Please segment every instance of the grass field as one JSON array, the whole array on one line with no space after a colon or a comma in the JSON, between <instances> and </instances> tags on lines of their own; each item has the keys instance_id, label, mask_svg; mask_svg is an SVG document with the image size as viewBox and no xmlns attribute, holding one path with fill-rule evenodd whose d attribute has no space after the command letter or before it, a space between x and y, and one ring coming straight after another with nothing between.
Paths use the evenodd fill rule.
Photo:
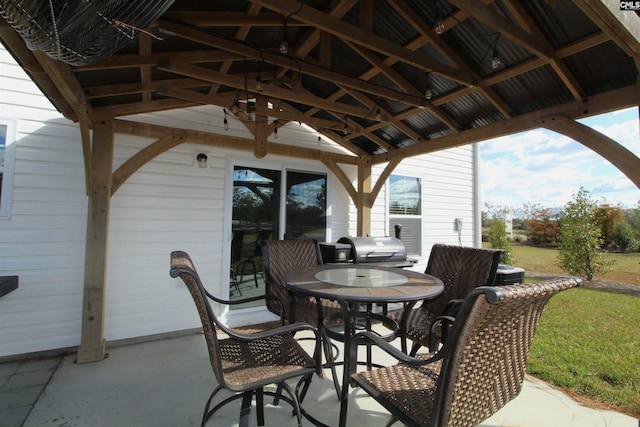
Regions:
<instances>
[{"instance_id":1,"label":"grass field","mask_svg":"<svg viewBox=\"0 0 640 427\"><path fill-rule=\"evenodd\" d=\"M560 269L557 262L557 256L558 252L556 249L542 248L519 244L513 244L514 265L530 271L536 271L550 273L567 274ZM604 279L640 285L640 254L639 252L625 254L619 253L609 253L605 254L606 257L615 261L614 271L595 277L598 279Z\"/></svg>"},{"instance_id":2,"label":"grass field","mask_svg":"<svg viewBox=\"0 0 640 427\"><path fill-rule=\"evenodd\" d=\"M533 342L527 369L528 373L564 389L593 401L602 406L640 418L640 297L618 294L583 288L577 288L561 293L552 298L545 311Z\"/></svg>"},{"instance_id":3,"label":"grass field","mask_svg":"<svg viewBox=\"0 0 640 427\"><path fill-rule=\"evenodd\" d=\"M584 288L577 288L559 294L551 300L543 316L532 346L527 372L532 375L581 397L595 405L615 410L640 418L640 297L613 293ZM557 250L514 244L513 249L515 260L513 264L526 270L550 273L566 274L559 269L556 262ZM640 285L640 253L627 254L606 254L617 262L614 271L597 278L618 281Z\"/></svg>"}]
</instances>

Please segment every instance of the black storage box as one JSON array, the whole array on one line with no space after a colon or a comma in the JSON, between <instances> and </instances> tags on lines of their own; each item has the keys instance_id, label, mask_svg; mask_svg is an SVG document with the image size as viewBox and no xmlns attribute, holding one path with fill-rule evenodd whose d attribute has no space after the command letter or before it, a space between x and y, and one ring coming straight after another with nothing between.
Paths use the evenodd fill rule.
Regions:
<instances>
[{"instance_id":1,"label":"black storage box","mask_svg":"<svg viewBox=\"0 0 640 427\"><path fill-rule=\"evenodd\" d=\"M319 244L324 264L325 263L343 263L348 261L351 257L351 246L348 244L325 242L318 243Z\"/></svg>"},{"instance_id":2,"label":"black storage box","mask_svg":"<svg viewBox=\"0 0 640 427\"><path fill-rule=\"evenodd\" d=\"M504 285L510 285L520 283L524 283L524 269L506 264L499 264L498 267L496 277L494 284L499 286Z\"/></svg>"}]
</instances>

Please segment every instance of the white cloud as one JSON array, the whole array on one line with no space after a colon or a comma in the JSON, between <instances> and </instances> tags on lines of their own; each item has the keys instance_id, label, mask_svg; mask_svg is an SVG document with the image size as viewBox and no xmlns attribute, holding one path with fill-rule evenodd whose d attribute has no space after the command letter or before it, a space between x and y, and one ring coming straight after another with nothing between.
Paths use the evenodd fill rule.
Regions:
<instances>
[{"instance_id":1,"label":"white cloud","mask_svg":"<svg viewBox=\"0 0 640 427\"><path fill-rule=\"evenodd\" d=\"M563 207L581 187L591 192L594 199L602 199L611 204L621 204L626 207L635 207L640 199L640 190L623 174L606 160L596 153L567 137L547 130L539 129L528 132L489 140L479 143L481 163L480 173L482 198L482 204L509 206L513 208L519 208L525 203L537 203L545 207ZM636 155L640 157L640 142L638 113L637 109L630 109L580 121L620 143Z\"/></svg>"}]
</instances>

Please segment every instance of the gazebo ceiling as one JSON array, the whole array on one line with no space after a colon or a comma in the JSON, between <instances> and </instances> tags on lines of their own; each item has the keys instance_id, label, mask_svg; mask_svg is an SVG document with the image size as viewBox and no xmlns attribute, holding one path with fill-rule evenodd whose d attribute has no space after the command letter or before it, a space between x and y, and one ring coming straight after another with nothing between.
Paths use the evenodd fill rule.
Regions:
<instances>
[{"instance_id":1,"label":"gazebo ceiling","mask_svg":"<svg viewBox=\"0 0 640 427\"><path fill-rule=\"evenodd\" d=\"M640 18L636 12L619 10L619 1L595 0L389 0L291 0L209 1L176 0L159 19L113 55L91 65L71 66L28 49L16 31L1 19L0 39L56 107L67 118L81 121L86 111L106 110L117 117L208 104L221 106L244 122L256 138L290 121L304 122L357 155L373 155L376 161L433 151L537 127L557 115L570 120L639 104ZM247 109L258 115L248 121Z\"/></svg>"}]
</instances>

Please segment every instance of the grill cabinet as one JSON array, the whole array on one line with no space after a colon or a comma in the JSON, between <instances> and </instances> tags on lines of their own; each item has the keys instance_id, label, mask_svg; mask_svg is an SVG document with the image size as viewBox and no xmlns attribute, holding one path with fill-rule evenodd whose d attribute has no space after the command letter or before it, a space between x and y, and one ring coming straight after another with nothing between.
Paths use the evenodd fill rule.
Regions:
<instances>
[{"instance_id":1,"label":"grill cabinet","mask_svg":"<svg viewBox=\"0 0 640 427\"><path fill-rule=\"evenodd\" d=\"M343 237L338 240L338 244L349 244L351 249L348 260L356 264L372 264L391 267L410 267L415 261L407 259L406 250L401 240L395 237Z\"/></svg>"}]
</instances>

